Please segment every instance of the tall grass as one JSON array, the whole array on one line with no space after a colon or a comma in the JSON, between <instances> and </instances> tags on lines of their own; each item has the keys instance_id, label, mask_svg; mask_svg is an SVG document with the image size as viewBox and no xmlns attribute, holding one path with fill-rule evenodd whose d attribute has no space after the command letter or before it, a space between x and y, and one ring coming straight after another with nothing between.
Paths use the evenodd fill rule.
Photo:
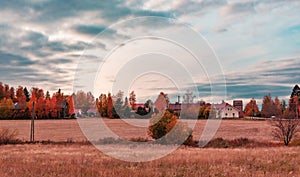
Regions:
<instances>
[{"instance_id":1,"label":"tall grass","mask_svg":"<svg viewBox=\"0 0 300 177\"><path fill-rule=\"evenodd\" d=\"M0 130L0 145L5 144L13 144L20 143L20 140L16 139L17 135L18 135L18 131L16 129L12 130L11 130L8 128L3 128L1 129Z\"/></svg>"}]
</instances>

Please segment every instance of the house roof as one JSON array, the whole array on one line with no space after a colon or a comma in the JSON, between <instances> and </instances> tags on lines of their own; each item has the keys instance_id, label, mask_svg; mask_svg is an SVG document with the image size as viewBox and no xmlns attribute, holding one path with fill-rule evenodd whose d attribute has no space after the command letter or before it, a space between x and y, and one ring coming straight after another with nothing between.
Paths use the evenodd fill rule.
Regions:
<instances>
[{"instance_id":1,"label":"house roof","mask_svg":"<svg viewBox=\"0 0 300 177\"><path fill-rule=\"evenodd\" d=\"M221 104L213 104L213 106L217 109L222 110L222 109L230 107L231 108L235 109L236 111L240 111L240 110L227 103L223 103Z\"/></svg>"},{"instance_id":2,"label":"house roof","mask_svg":"<svg viewBox=\"0 0 300 177\"><path fill-rule=\"evenodd\" d=\"M226 107L227 105L227 103L224 103L220 104L213 104L213 107L217 109L222 109Z\"/></svg>"}]
</instances>

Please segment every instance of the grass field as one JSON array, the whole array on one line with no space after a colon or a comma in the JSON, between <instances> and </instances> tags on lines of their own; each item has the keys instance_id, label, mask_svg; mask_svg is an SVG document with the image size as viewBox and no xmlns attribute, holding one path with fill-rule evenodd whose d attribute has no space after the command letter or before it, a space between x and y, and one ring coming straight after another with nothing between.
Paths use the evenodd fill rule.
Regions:
<instances>
[{"instance_id":1,"label":"grass field","mask_svg":"<svg viewBox=\"0 0 300 177\"><path fill-rule=\"evenodd\" d=\"M287 176L300 176L299 161L300 163L300 148L296 147L288 148L288 147L245 149L212 149L186 148L182 147L166 157L156 160L148 162L126 162L113 159L103 154L90 145L6 145L0 147L0 173L2 177L9 176L86 176L90 177L95 176L106 176L110 177L119 176L143 176L147 177L160 176L232 176L274 176L278 177Z\"/></svg>"},{"instance_id":2,"label":"grass field","mask_svg":"<svg viewBox=\"0 0 300 177\"><path fill-rule=\"evenodd\" d=\"M192 148L183 146L165 157L148 162L126 162L114 159L104 154L91 145L76 143L74 144L34 144L4 145L0 146L0 177L11 176L121 176L210 176L300 176L300 147L272 147L223 149L211 148ZM262 141L273 141L271 134L272 129L267 121L233 120L223 120L214 138L220 137L227 139L233 139L241 137ZM35 139L39 141L45 140L58 141L65 141L69 139L73 141L82 141L86 140L76 120L37 120L35 123ZM147 138L147 128L132 126L121 120L115 119L103 119L113 132L125 138L133 138L142 137ZM18 134L17 138L24 140L29 140L30 124L30 120L2 120L0 123L0 129L4 127L11 129L18 129ZM205 120L199 120L194 130L194 135L195 139L199 138L206 122ZM140 120L136 123L144 124L146 120Z\"/></svg>"},{"instance_id":3,"label":"grass field","mask_svg":"<svg viewBox=\"0 0 300 177\"><path fill-rule=\"evenodd\" d=\"M271 135L272 128L267 121L236 120L222 120L221 124L214 138L221 137L225 139L233 139L237 138L244 137L251 139L266 141L273 141L272 134ZM71 139L74 141L82 141L86 139L81 130L76 119L70 120L35 120L35 140L41 141L41 140L64 141ZM108 127L115 133L121 137L126 138L136 138L140 137L147 138L147 127L134 126L123 121L119 119L103 119ZM0 129L6 127L12 130L16 129L18 132L17 138L24 140L29 140L30 134L30 120L0 120ZM193 134L195 139L198 141L205 125L206 120L199 120L196 124ZM127 120L125 121L130 121L139 122L135 124L146 125L148 122L148 120Z\"/></svg>"}]
</instances>

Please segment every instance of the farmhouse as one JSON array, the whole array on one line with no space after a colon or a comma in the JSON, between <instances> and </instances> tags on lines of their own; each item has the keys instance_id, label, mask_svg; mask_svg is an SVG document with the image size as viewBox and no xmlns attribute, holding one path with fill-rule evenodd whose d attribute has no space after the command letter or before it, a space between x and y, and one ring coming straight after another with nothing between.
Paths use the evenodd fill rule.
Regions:
<instances>
[{"instance_id":1,"label":"farmhouse","mask_svg":"<svg viewBox=\"0 0 300 177\"><path fill-rule=\"evenodd\" d=\"M239 112L240 114L240 110L227 103L224 103L220 104L213 104L214 109L215 107L216 113L216 118L238 118L240 117Z\"/></svg>"}]
</instances>

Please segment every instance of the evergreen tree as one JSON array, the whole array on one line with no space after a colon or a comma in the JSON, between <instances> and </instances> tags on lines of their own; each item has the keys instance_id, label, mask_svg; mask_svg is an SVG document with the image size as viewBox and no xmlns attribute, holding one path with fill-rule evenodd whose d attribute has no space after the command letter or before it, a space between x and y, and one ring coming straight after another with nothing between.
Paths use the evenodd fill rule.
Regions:
<instances>
[{"instance_id":1,"label":"evergreen tree","mask_svg":"<svg viewBox=\"0 0 300 177\"><path fill-rule=\"evenodd\" d=\"M26 96L26 102L29 102L30 100L30 94L26 87L25 87L23 91L24 91L24 95Z\"/></svg>"}]
</instances>

